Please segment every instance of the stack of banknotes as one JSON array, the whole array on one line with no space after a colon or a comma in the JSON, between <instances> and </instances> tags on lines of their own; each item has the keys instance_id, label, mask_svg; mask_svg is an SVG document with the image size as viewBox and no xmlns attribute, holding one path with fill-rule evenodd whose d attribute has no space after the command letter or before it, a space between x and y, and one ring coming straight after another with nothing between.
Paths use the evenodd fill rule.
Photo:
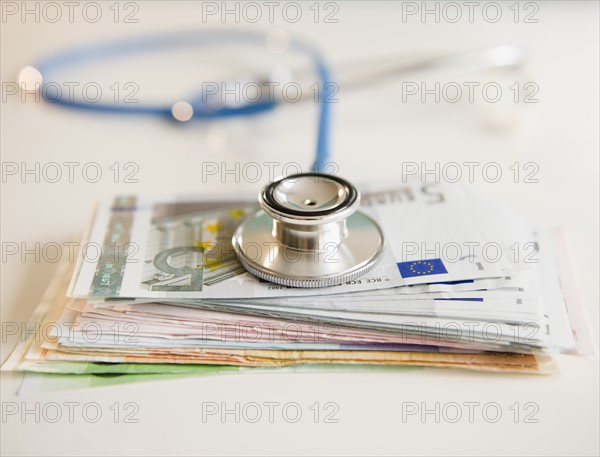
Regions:
<instances>
[{"instance_id":1,"label":"stack of banknotes","mask_svg":"<svg viewBox=\"0 0 600 457\"><path fill-rule=\"evenodd\" d=\"M552 373L558 369L553 354L578 352L559 277L552 232L531 227L512 211L486 203L457 185L399 181L359 186L362 195L361 210L379 222L386 236L386 250L375 268L363 277L335 287L310 289L290 288L259 280L240 267L231 244L232 233L244 218L259 209L252 195L219 198L122 196L99 203L76 262L62 269L29 323L26 335L2 369L62 373L187 373L236 370L240 367L281 367L314 364L333 368L348 364L361 369L378 366L432 366L503 372Z\"/></svg>"}]
</instances>

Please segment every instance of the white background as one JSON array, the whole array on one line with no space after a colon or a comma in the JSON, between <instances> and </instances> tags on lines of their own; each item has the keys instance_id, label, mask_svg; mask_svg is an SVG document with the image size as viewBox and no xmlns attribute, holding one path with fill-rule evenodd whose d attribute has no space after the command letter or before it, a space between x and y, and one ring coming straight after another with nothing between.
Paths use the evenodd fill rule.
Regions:
<instances>
[{"instance_id":1,"label":"white background","mask_svg":"<svg viewBox=\"0 0 600 457\"><path fill-rule=\"evenodd\" d=\"M339 2L338 23L314 23L310 3L302 4L303 18L294 25L276 14L276 21L251 24L228 15L224 24L217 15L203 23L201 2L138 2L137 24L113 22L110 2L102 3L103 19L92 25L76 14L73 23L15 16L3 18L1 36L3 98L5 82L14 82L21 67L73 45L152 32L217 27L269 30L278 27L318 44L334 68L355 60L395 55L408 57L469 50L497 44L523 44L529 55L526 80L539 84L538 103L518 106L519 124L510 128L494 128L486 121L497 116L489 105L403 102L401 81L339 94L339 103L333 105L333 152L342 176L355 181L399 177L403 163L499 162L507 177L490 184L478 175L468 190L516 208L531 221L564 228L574 262L572 266L594 335L598 335L598 2L538 2L537 23L514 22L510 2L501 2L503 17L496 23L489 23L477 8L472 24L464 17L456 23L413 16L403 23L401 2ZM289 374L250 374L156 382L29 397L14 397L20 376L2 374L2 402L17 402L31 408L35 402L97 402L108 416L110 404L132 401L139 405L138 424L116 424L107 419L93 425L81 419L53 424L8 419L2 423L2 455L60 455L315 454L598 455L598 358L560 357L560 374L549 377L481 374L433 369L414 369L383 373ZM182 128L162 119L107 116L65 110L42 103L23 103L14 95L1 104L1 143L2 163L97 162L107 177L92 185L77 175L75 182L40 183L11 176L2 185L2 242L32 245L73 240L85 227L95 198L122 192L187 193L256 192L260 184L213 179L202 184L202 162L289 162L310 163L316 119L313 103L283 108L277 115L209 127L196 124ZM36 306L57 265L13 256L2 262L2 322L25 322ZM276 415L273 424L264 419L254 424L229 416L224 423L218 418L202 423L202 402L234 403L298 402L304 418L293 424ZM465 416L456 425L430 416L402 421L402 405L408 401L432 408L435 403L497 402L504 417L495 424L476 414L471 424ZM508 167L515 162L539 164L538 184L514 183ZM110 164L139 163L138 184L112 183ZM309 406L334 401L339 407L336 424L314 423ZM538 404L537 423L514 422L510 407L516 402ZM2 359L6 358L16 343L16 337L3 338ZM452 75L432 74L427 81L452 82ZM155 73L161 75L167 70L157 62ZM177 87L177 79L169 78L167 87Z\"/></svg>"}]
</instances>

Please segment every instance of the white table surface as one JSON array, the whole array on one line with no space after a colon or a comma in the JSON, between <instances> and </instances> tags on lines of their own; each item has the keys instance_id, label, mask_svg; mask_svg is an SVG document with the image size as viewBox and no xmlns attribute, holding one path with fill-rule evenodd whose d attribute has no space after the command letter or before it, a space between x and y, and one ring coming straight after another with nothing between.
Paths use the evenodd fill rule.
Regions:
<instances>
[{"instance_id":1,"label":"white table surface","mask_svg":"<svg viewBox=\"0 0 600 457\"><path fill-rule=\"evenodd\" d=\"M139 2L138 24L115 23L107 19L92 25L76 16L72 24L9 18L1 24L2 83L15 81L20 68L43 56L75 44L156 31L181 30L192 27L282 28L318 43L334 67L341 62L377 56L451 52L504 43L521 44L529 51L529 80L539 84L538 103L527 106L520 127L509 132L486 128L474 106L427 103L402 103L400 82L340 95L334 108L333 151L342 176L354 181L398 177L403 162L498 162L505 171L513 162L539 164L538 184L516 183L506 178L493 185L478 178L468 189L514 207L533 222L564 227L573 260L572 267L594 336L598 334L598 73L599 39L597 2L537 2L539 23L513 23L509 2L502 2L503 19L493 25L476 14L473 22L402 21L400 2L339 3L338 24L314 23L310 18L291 25L278 17L274 24L221 23L213 18L202 24L200 2L146 2ZM63 420L55 424L8 418L2 422L2 455L364 454L441 455L598 455L598 358L560 356L561 373L551 376L492 375L437 369L421 369L382 373L249 374L172 380L22 397L14 395L21 375L2 374L2 403L15 402L24 407L51 402L97 402L106 416L114 402L139 404L138 424L114 423L109 419L92 424L77 416L73 423ZM66 242L83 229L95 198L121 192L190 193L255 192L259 184L211 181L204 185L199 178L202 162L308 162L314 136L314 107L283 108L280 115L224 127L228 143L220 144L201 126L181 129L159 119L122 118L81 113L9 98L1 106L1 162L98 162L105 173L114 161L139 163L139 183L85 182L38 183L8 178L2 185L2 243ZM55 271L55 264L12 256L2 263L2 322L26 322ZM304 418L293 424L276 415L274 421L201 420L201 407L205 402L246 405L251 402L299 403ZM498 403L504 416L494 424L477 413L471 424L465 417L456 423L433 418L402 420L402 407L411 401L430 408L437 403ZM316 402L338 404L337 423L314 423L309 407ZM516 402L537 404L537 424L514 420L510 407ZM2 361L16 344L16 336L2 336ZM108 2L101 5L104 14L111 14ZM308 3L301 5L308 18Z\"/></svg>"}]
</instances>

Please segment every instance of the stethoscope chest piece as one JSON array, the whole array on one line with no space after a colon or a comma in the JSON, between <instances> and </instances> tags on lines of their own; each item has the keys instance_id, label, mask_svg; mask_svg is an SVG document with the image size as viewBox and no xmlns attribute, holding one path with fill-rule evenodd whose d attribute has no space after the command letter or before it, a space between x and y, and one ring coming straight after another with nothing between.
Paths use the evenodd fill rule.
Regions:
<instances>
[{"instance_id":1,"label":"stethoscope chest piece","mask_svg":"<svg viewBox=\"0 0 600 457\"><path fill-rule=\"evenodd\" d=\"M339 177L315 173L303 173L282 178L265 186L259 195L259 202L262 210L245 220L237 229L232 240L235 251L244 268L257 277L278 284L294 287L324 287L336 285L359 278L373 267L383 252L384 236L378 224L369 217L357 211L361 196L354 186Z\"/></svg>"}]
</instances>

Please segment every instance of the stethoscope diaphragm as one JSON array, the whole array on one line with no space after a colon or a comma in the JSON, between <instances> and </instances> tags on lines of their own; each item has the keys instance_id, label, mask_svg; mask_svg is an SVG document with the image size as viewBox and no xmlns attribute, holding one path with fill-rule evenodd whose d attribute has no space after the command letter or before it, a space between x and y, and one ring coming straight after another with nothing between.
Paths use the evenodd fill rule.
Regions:
<instances>
[{"instance_id":1,"label":"stethoscope diaphragm","mask_svg":"<svg viewBox=\"0 0 600 457\"><path fill-rule=\"evenodd\" d=\"M357 210L360 202L360 194L355 187L346 181L335 176L316 173L302 173L281 178L265 186L258 196L262 210L247 219L237 228L232 240L235 251L244 268L257 277L281 285L295 287L323 287L332 286L356 279L370 270L382 254L385 242L383 232L375 221Z\"/></svg>"}]
</instances>

